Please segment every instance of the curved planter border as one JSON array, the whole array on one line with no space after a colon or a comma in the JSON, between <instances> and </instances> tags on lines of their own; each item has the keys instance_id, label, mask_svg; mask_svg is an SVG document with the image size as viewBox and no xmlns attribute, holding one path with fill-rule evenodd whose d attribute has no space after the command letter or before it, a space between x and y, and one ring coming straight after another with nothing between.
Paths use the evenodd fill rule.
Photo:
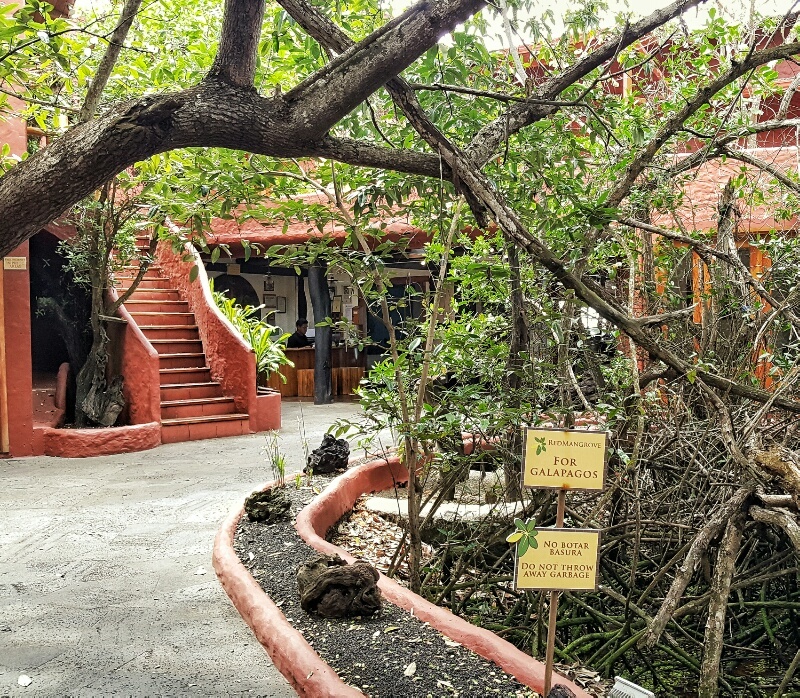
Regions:
<instances>
[{"instance_id":1,"label":"curved planter border","mask_svg":"<svg viewBox=\"0 0 800 698\"><path fill-rule=\"evenodd\" d=\"M217 576L234 605L272 658L273 662L300 694L324 698L331 697L364 696L360 692L345 684L293 627L240 562L233 548L233 538L244 507L238 507L226 520L215 539L212 560ZM473 625L444 609L438 607L381 574L378 584L384 596L391 602L413 613L447 636L495 663L523 683L541 693L544 683L544 665L491 632ZM295 523L297 532L310 546L323 553L337 554L351 563L356 558L324 539L325 534L344 514L351 510L358 498L364 494L382 490L407 481L407 473L396 456L370 462L352 469L335 479L322 494L300 512ZM592 698L586 692L569 680L556 674L557 682L572 690L578 698Z\"/></svg>"},{"instance_id":2,"label":"curved planter border","mask_svg":"<svg viewBox=\"0 0 800 698\"><path fill-rule=\"evenodd\" d=\"M102 456L141 451L153 448L161 444L161 425L158 421L142 424L107 428L89 429L63 429L48 427L42 429L44 455L68 458Z\"/></svg>"},{"instance_id":3,"label":"curved planter border","mask_svg":"<svg viewBox=\"0 0 800 698\"><path fill-rule=\"evenodd\" d=\"M293 686L299 695L323 698L349 698L358 696L363 698L364 694L345 684L328 664L322 660L301 634L288 622L283 614L241 563L233 547L235 531L244 511L241 505L228 516L215 538L212 556L213 567L222 586L235 607L269 655L275 665ZM269 483L260 489L270 489L275 483Z\"/></svg>"},{"instance_id":4,"label":"curved planter border","mask_svg":"<svg viewBox=\"0 0 800 698\"><path fill-rule=\"evenodd\" d=\"M386 599L405 609L449 637L499 666L522 683L541 693L543 691L545 666L488 630L475 626L450 612L431 603L381 574L378 584ZM316 550L329 554L337 554L352 563L356 558L324 539L328 531L345 513L351 510L358 498L364 494L392 488L396 484L407 482L408 476L396 455L386 459L376 460L350 470L335 479L322 494L300 512L294 525L301 537ZM559 683L572 690L578 698L592 698L585 691L564 677L554 674L554 684Z\"/></svg>"}]
</instances>

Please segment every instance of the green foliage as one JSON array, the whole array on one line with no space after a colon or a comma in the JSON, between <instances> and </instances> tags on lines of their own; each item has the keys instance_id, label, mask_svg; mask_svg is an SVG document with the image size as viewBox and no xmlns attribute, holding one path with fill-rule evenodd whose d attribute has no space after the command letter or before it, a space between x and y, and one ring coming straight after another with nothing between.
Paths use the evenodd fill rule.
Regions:
<instances>
[{"instance_id":1,"label":"green foliage","mask_svg":"<svg viewBox=\"0 0 800 698\"><path fill-rule=\"evenodd\" d=\"M284 383L287 379L278 371L282 365L294 365L286 356L284 350L285 341L290 335L286 333L281 334L280 328L258 319L257 315L261 307L243 306L238 305L235 299L228 298L225 293L213 291L212 287L212 292L216 305L253 350L256 356L257 374L265 380L274 373L278 373Z\"/></svg>"},{"instance_id":2,"label":"green foliage","mask_svg":"<svg viewBox=\"0 0 800 698\"><path fill-rule=\"evenodd\" d=\"M524 523L520 518L514 518L515 531L507 536L506 541L511 544L516 544L517 548L517 556L520 557L524 556L528 549L538 549L538 543L536 537L538 533L535 529L536 525L536 519L531 519Z\"/></svg>"},{"instance_id":3,"label":"green foliage","mask_svg":"<svg viewBox=\"0 0 800 698\"><path fill-rule=\"evenodd\" d=\"M286 456L280 450L278 435L274 430L265 435L265 440L264 453L271 470L274 479L278 487L284 487L285 483L286 463Z\"/></svg>"}]
</instances>

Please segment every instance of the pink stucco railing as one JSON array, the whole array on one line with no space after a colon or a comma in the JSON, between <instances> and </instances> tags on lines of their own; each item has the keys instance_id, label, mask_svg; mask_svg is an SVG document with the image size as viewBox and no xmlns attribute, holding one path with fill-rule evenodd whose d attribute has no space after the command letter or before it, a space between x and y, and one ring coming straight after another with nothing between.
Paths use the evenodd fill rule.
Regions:
<instances>
[{"instance_id":1,"label":"pink stucco railing","mask_svg":"<svg viewBox=\"0 0 800 698\"><path fill-rule=\"evenodd\" d=\"M115 341L119 343L119 362L118 371L123 377L123 393L125 397L128 413L128 422L133 425L161 422L159 358L158 353L142 332L125 307L121 306L118 311L118 316L127 321L123 328L112 335ZM118 297L116 289L109 289L110 300L116 301Z\"/></svg>"},{"instance_id":2,"label":"pink stucco railing","mask_svg":"<svg viewBox=\"0 0 800 698\"><path fill-rule=\"evenodd\" d=\"M195 317L213 379L220 383L225 394L234 398L237 409L251 415L251 429L255 429L255 423L257 412L256 362L254 353L241 336L219 311L212 297L206 272L200 256L189 243L178 253L174 252L170 243L160 241L156 252L158 263L174 285L182 293ZM199 272L194 282L190 281L191 270L197 265Z\"/></svg>"}]
</instances>

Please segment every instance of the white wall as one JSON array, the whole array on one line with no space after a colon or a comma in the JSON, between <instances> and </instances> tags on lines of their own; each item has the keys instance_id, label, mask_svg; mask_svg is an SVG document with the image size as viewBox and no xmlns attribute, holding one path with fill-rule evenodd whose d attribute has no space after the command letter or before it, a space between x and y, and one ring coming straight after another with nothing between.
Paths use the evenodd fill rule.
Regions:
<instances>
[{"instance_id":1,"label":"white wall","mask_svg":"<svg viewBox=\"0 0 800 698\"><path fill-rule=\"evenodd\" d=\"M265 275L241 274L240 276L252 285L262 302L265 293L269 293L286 298L286 313L270 313L269 322L280 327L285 332L293 333L295 329L295 323L298 318L297 301L297 276L284 276L272 275L274 283L274 291L268 292L263 291ZM309 335L313 337L313 312L308 294L307 281L305 286L307 301L309 328ZM207 275L211 278L222 275L224 272L210 271ZM266 309L262 309L262 316L267 319Z\"/></svg>"}]
</instances>

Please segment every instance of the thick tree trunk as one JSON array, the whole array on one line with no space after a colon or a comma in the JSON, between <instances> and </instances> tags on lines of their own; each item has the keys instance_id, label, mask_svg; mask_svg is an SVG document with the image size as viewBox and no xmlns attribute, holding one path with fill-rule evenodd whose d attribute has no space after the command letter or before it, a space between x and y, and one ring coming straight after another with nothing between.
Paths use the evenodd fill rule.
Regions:
<instances>
[{"instance_id":1,"label":"thick tree trunk","mask_svg":"<svg viewBox=\"0 0 800 698\"><path fill-rule=\"evenodd\" d=\"M93 335L93 343L86 361L77 376L75 419L78 428L99 424L106 427L113 426L125 405L122 390L122 377L117 377L110 382L107 381L108 349L109 340L100 316L105 314L104 288L97 283L92 290L92 315L91 320Z\"/></svg>"},{"instance_id":2,"label":"thick tree trunk","mask_svg":"<svg viewBox=\"0 0 800 698\"><path fill-rule=\"evenodd\" d=\"M332 332L330 326L316 326L315 335L314 404L329 404L332 400L331 361ZM331 315L331 306L329 292L327 284L327 267L322 263L317 263L309 268L308 275L310 293L315 323L320 322Z\"/></svg>"},{"instance_id":3,"label":"thick tree trunk","mask_svg":"<svg viewBox=\"0 0 800 698\"><path fill-rule=\"evenodd\" d=\"M393 76L405 69L444 35L485 5L485 0L442 0L436 3L421 3L367 37L354 50L345 52L288 93L267 98L260 96L251 83L239 85L253 69L252 49L257 44L260 26L250 27L242 46L243 23L233 16L239 13L255 23L263 10L252 0L228 0L220 45L221 51L208 78L202 84L176 93L148 96L117 106L98 119L78 125L0 178L0 256L5 255L125 168L152 155L172 149L195 146L225 147L278 156L316 155L329 129ZM387 167L392 166L392 150L387 150Z\"/></svg>"}]
</instances>

